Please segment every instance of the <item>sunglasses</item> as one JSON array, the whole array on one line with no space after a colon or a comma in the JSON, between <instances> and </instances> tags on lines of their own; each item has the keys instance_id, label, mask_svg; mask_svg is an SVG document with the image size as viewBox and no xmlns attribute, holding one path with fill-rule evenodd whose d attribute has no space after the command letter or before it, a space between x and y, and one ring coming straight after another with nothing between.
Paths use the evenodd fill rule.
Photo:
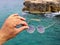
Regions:
<instances>
[{"instance_id":1,"label":"sunglasses","mask_svg":"<svg viewBox=\"0 0 60 45\"><path fill-rule=\"evenodd\" d=\"M42 26L44 25L39 25L36 27L33 25L29 25L29 29L27 29L27 32L30 33L34 33L37 28L37 31L40 33L44 33L47 28L49 28L55 24L57 22L55 22L51 24L46 27ZM42 20L39 19L28 19L25 21L29 24L31 20L40 21ZM26 13L23 13L22 16L23 17L27 16Z\"/></svg>"},{"instance_id":2,"label":"sunglasses","mask_svg":"<svg viewBox=\"0 0 60 45\"><path fill-rule=\"evenodd\" d=\"M53 24L47 26L47 27L41 26L43 25L39 25L36 27L32 26L34 25L29 25L29 29L27 29L27 32L30 33L34 33L35 29L36 28L39 33L45 33L45 30L48 28L49 28L55 24L54 22Z\"/></svg>"}]
</instances>

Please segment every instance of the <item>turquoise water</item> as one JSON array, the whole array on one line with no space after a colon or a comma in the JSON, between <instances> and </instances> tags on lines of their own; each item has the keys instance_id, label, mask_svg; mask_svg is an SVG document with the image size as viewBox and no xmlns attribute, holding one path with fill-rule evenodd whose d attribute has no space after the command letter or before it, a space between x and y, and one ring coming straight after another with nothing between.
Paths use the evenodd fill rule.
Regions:
<instances>
[{"instance_id":1,"label":"turquoise water","mask_svg":"<svg viewBox=\"0 0 60 45\"><path fill-rule=\"evenodd\" d=\"M6 44L3 45L60 45L60 17L52 18L47 18L38 14L39 15L31 14L27 14L24 16L27 20L27 21L31 20L29 23L29 25L33 25L35 28L35 32L32 34L28 33L26 30L20 33L14 38L4 43ZM1 28L6 18L12 14L17 13L21 14L19 15L22 16L22 12L23 4L24 0L0 0L0 5L1 3L0 8L0 26ZM47 27L49 25L54 24L52 23L56 22L54 25L47 29L46 29L45 33L41 34L37 32L37 26L40 25ZM40 21L32 20L30 19L40 19Z\"/></svg>"}]
</instances>

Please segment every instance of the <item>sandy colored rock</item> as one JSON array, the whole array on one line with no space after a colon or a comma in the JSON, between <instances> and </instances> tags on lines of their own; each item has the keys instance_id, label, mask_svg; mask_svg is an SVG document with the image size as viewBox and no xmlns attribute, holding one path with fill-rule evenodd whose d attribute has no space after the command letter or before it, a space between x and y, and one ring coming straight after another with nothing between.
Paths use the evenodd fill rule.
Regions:
<instances>
[{"instance_id":1,"label":"sandy colored rock","mask_svg":"<svg viewBox=\"0 0 60 45\"><path fill-rule=\"evenodd\" d=\"M60 10L60 0L25 0L24 5L25 6L23 10L23 11L26 10L24 11L29 11L31 13L44 13L48 12L46 13L51 12L59 12ZM25 7L26 7L26 8L25 9Z\"/></svg>"}]
</instances>

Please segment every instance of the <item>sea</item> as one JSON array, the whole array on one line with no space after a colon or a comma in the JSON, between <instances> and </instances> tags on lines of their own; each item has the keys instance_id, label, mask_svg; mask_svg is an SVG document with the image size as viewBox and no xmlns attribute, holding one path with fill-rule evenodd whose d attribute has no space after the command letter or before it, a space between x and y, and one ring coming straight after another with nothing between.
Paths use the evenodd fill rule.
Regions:
<instances>
[{"instance_id":1,"label":"sea","mask_svg":"<svg viewBox=\"0 0 60 45\"><path fill-rule=\"evenodd\" d=\"M25 30L20 33L17 36L5 42L4 45L60 45L60 16L54 17L53 18L48 18L48 17L46 17L43 14L30 14L30 13L26 13L21 10L23 9L24 5L23 5L24 0L0 0L0 28L2 27L6 19L12 14L16 14L17 13L19 14L19 16L22 16L22 17L26 18L26 21L28 23L28 25L33 25L35 29L34 33L29 33ZM37 28L38 26L44 26L44 27L48 27L48 28L46 28L44 33L40 33L37 31ZM52 26L49 27L49 25L52 25ZM30 21L29 21L30 20ZM29 23L28 22L29 22ZM54 24L55 23L55 24ZM53 25L52 24L53 24Z\"/></svg>"}]
</instances>

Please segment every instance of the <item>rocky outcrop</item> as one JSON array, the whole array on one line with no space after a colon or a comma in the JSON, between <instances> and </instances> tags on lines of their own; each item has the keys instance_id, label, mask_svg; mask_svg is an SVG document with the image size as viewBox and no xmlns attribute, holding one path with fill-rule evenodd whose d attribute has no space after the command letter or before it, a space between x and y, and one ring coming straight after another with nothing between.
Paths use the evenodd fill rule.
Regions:
<instances>
[{"instance_id":1,"label":"rocky outcrop","mask_svg":"<svg viewBox=\"0 0 60 45\"><path fill-rule=\"evenodd\" d=\"M40 3L42 2L38 3L32 3L32 1L28 1L28 0L24 2L24 6L25 6L23 9L23 11L29 11L31 13L40 13L53 12L60 11L60 7L59 3L52 2L50 1L49 3L47 0L44 1L47 1L47 2Z\"/></svg>"}]
</instances>

